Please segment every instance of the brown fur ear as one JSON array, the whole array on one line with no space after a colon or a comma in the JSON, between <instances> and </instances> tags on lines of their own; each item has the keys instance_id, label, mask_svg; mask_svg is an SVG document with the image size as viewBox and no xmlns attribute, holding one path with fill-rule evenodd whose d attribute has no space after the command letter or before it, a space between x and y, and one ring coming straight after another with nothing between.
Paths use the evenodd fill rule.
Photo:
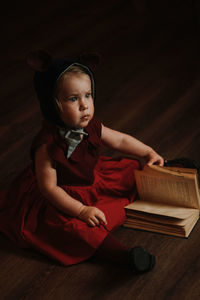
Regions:
<instances>
[{"instance_id":1,"label":"brown fur ear","mask_svg":"<svg viewBox=\"0 0 200 300\"><path fill-rule=\"evenodd\" d=\"M43 50L37 50L29 53L26 57L26 62L29 67L34 70L37 71L43 72L47 70L51 64L52 60L52 59L51 55L47 52Z\"/></svg>"},{"instance_id":2,"label":"brown fur ear","mask_svg":"<svg viewBox=\"0 0 200 300\"><path fill-rule=\"evenodd\" d=\"M86 52L80 55L80 61L81 63L86 65L90 67L92 69L96 69L96 67L100 64L101 60L101 55L99 53L93 52Z\"/></svg>"}]
</instances>

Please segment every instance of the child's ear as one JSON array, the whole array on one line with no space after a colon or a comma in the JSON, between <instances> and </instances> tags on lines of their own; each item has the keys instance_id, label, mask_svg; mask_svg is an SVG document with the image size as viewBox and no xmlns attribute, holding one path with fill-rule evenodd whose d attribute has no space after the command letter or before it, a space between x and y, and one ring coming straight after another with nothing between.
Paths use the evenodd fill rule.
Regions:
<instances>
[{"instance_id":1,"label":"child's ear","mask_svg":"<svg viewBox=\"0 0 200 300\"><path fill-rule=\"evenodd\" d=\"M85 65L89 67L90 68L92 69L90 70L95 70L99 64L100 64L101 60L102 59L100 54L96 52L86 52L80 55L80 62Z\"/></svg>"},{"instance_id":2,"label":"child's ear","mask_svg":"<svg viewBox=\"0 0 200 300\"><path fill-rule=\"evenodd\" d=\"M26 62L29 67L35 71L38 71L43 72L47 70L51 64L52 60L52 59L51 55L47 52L41 49L30 52L26 57Z\"/></svg>"}]
</instances>

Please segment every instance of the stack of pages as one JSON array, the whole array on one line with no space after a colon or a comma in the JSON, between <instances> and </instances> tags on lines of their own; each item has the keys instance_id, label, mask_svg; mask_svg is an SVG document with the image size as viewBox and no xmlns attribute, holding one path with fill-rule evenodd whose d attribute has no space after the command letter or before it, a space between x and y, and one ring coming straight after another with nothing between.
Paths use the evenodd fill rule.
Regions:
<instances>
[{"instance_id":1,"label":"stack of pages","mask_svg":"<svg viewBox=\"0 0 200 300\"><path fill-rule=\"evenodd\" d=\"M188 237L199 218L200 202L198 179L198 175L196 170L183 168L171 167L162 167L154 165L152 166L145 166L143 170L135 170L135 175L138 194L138 199L132 203L125 207L127 218L124 225L126 227L151 231L182 237Z\"/></svg>"}]
</instances>

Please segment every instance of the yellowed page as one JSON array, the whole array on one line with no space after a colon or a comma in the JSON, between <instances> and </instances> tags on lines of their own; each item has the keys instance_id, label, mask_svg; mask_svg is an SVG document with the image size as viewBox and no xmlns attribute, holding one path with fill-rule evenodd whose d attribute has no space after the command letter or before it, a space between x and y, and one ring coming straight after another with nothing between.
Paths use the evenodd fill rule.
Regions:
<instances>
[{"instance_id":1,"label":"yellowed page","mask_svg":"<svg viewBox=\"0 0 200 300\"><path fill-rule=\"evenodd\" d=\"M162 173L162 176L158 171L158 176L156 172L154 172L151 174L147 173L149 172L135 170L135 175L137 188L139 196L141 200L167 204L176 206L193 208L200 209L200 200L196 175L194 178L186 178L182 176L178 175L173 175L166 173Z\"/></svg>"},{"instance_id":2,"label":"yellowed page","mask_svg":"<svg viewBox=\"0 0 200 300\"><path fill-rule=\"evenodd\" d=\"M182 220L187 218L198 211L197 209L180 207L153 202L145 201L141 200L137 200L132 203L126 206L125 209L129 211L130 209L130 214L131 216L131 211L144 212L152 215L165 216L175 218Z\"/></svg>"},{"instance_id":3,"label":"yellowed page","mask_svg":"<svg viewBox=\"0 0 200 300\"><path fill-rule=\"evenodd\" d=\"M181 173L186 175L186 177L188 173L191 174L197 174L197 170L195 169L186 168L174 167L161 167L159 168L166 170L164 169L177 172L181 172Z\"/></svg>"},{"instance_id":4,"label":"yellowed page","mask_svg":"<svg viewBox=\"0 0 200 300\"><path fill-rule=\"evenodd\" d=\"M133 228L137 229L144 230L161 233L168 234L175 236L188 237L190 233L194 227L199 218L199 213L196 209L196 213L192 215L188 218L184 220L176 221L172 224L173 223L166 224L168 223L161 223L153 222L150 220L141 219L137 218L127 218L124 224L125 227Z\"/></svg>"},{"instance_id":5,"label":"yellowed page","mask_svg":"<svg viewBox=\"0 0 200 300\"><path fill-rule=\"evenodd\" d=\"M173 174L179 176L179 175L182 176L187 177L191 175L191 178L195 177L197 174L197 170L195 169L184 168L176 167L163 167L156 165L150 165L152 166L145 165L143 169L146 172L150 173L154 171L164 173Z\"/></svg>"}]
</instances>

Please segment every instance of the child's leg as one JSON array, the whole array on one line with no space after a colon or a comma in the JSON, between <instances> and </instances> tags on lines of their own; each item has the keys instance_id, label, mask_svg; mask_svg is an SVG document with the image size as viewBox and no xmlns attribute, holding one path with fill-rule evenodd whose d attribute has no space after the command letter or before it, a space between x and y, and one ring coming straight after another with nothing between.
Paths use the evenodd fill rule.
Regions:
<instances>
[{"instance_id":1,"label":"child's leg","mask_svg":"<svg viewBox=\"0 0 200 300\"><path fill-rule=\"evenodd\" d=\"M129 248L125 246L121 243L109 233L100 246L96 253L96 256L113 262L117 262L123 265L127 265L128 264L129 254Z\"/></svg>"},{"instance_id":2,"label":"child's leg","mask_svg":"<svg viewBox=\"0 0 200 300\"><path fill-rule=\"evenodd\" d=\"M150 254L144 249L141 247L128 248L122 244L115 238L109 233L99 248L96 253L96 256L113 262L119 264L129 267L130 269L136 273L143 273L148 271L152 269L155 265L155 256Z\"/></svg>"}]
</instances>

